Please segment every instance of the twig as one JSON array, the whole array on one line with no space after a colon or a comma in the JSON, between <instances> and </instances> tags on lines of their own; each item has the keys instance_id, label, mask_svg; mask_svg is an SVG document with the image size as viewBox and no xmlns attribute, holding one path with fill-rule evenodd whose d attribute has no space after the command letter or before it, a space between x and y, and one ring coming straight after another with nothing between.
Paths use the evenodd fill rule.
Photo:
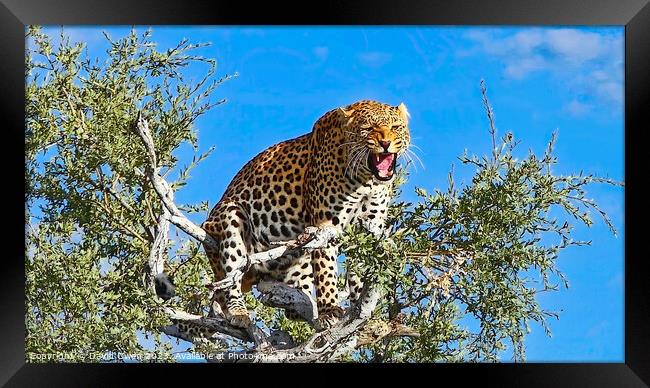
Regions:
<instances>
[{"instance_id":1,"label":"twig","mask_svg":"<svg viewBox=\"0 0 650 388\"><path fill-rule=\"evenodd\" d=\"M144 243L150 242L142 236L137 232L131 228L128 224L124 222L116 216L101 202L97 200L93 199L92 202L98 205L104 212L109 220L111 220L124 230L127 234L133 237L138 239Z\"/></svg>"},{"instance_id":2,"label":"twig","mask_svg":"<svg viewBox=\"0 0 650 388\"><path fill-rule=\"evenodd\" d=\"M481 79L480 83L483 103L489 121L490 127L490 132L492 140L493 161L496 162L498 158L496 143L496 133L497 131L495 126L494 117L493 111L489 103L487 96L487 91L485 81Z\"/></svg>"}]
</instances>

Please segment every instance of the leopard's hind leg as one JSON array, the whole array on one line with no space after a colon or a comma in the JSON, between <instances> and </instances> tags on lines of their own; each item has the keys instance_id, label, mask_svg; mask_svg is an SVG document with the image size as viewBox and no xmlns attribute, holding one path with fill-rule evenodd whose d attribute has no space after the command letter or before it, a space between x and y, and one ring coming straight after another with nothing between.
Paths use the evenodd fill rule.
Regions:
<instances>
[{"instance_id":1,"label":"leopard's hind leg","mask_svg":"<svg viewBox=\"0 0 650 388\"><path fill-rule=\"evenodd\" d=\"M332 327L339 319L344 314L344 310L338 305L337 271L338 267L337 256L338 247L329 247L312 251L311 256L311 260L314 275L318 313L318 322L321 329L326 329Z\"/></svg>"},{"instance_id":2,"label":"leopard's hind leg","mask_svg":"<svg viewBox=\"0 0 650 388\"><path fill-rule=\"evenodd\" d=\"M235 201L222 201L213 209L208 218L202 225L203 229L218 241L218 249L214 251L206 247L206 253L213 269L216 281L220 280L236 269L244 268L247 264L249 254L255 244L255 239L251 232L252 226L246 211ZM255 277L253 272L249 271L244 278L227 289L216 293L215 298L226 317L232 325L239 327L248 327L251 322L243 297L243 292L249 291Z\"/></svg>"}]
</instances>

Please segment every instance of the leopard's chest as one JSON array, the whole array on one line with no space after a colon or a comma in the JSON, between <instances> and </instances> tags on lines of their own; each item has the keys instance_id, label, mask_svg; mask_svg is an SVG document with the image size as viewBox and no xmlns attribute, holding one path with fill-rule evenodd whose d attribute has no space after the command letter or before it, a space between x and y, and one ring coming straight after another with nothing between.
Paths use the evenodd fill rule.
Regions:
<instances>
[{"instance_id":1,"label":"leopard's chest","mask_svg":"<svg viewBox=\"0 0 650 388\"><path fill-rule=\"evenodd\" d=\"M385 185L377 184L371 181L370 183L350 188L342 193L331 207L334 211L334 224L344 229L350 225L356 223L359 218L374 218L378 215L385 214L388 206L388 200L389 190Z\"/></svg>"}]
</instances>

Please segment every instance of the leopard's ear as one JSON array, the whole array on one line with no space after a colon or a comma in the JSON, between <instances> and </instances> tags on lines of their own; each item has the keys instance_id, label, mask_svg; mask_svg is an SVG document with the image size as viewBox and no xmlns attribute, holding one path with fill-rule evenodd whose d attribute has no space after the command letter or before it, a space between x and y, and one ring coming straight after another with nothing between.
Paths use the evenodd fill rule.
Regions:
<instances>
[{"instance_id":1,"label":"leopard's ear","mask_svg":"<svg viewBox=\"0 0 650 388\"><path fill-rule=\"evenodd\" d=\"M350 118L354 112L354 109L345 110L344 108L340 107L337 110L337 111L342 118Z\"/></svg>"},{"instance_id":2,"label":"leopard's ear","mask_svg":"<svg viewBox=\"0 0 650 388\"><path fill-rule=\"evenodd\" d=\"M344 108L338 107L337 112L341 121L339 122L344 123L346 124L344 125L349 125L350 123L353 119L352 114L353 114L355 110L353 109L345 110Z\"/></svg>"},{"instance_id":3,"label":"leopard's ear","mask_svg":"<svg viewBox=\"0 0 650 388\"><path fill-rule=\"evenodd\" d=\"M405 123L409 123L408 122L410 115L404 103L402 101L397 108L400 113L400 114L405 122Z\"/></svg>"}]
</instances>

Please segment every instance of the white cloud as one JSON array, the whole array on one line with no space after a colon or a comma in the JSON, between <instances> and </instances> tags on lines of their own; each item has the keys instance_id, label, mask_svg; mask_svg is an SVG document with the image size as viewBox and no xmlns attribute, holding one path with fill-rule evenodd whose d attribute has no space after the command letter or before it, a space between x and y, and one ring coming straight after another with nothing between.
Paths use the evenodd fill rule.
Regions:
<instances>
[{"instance_id":1,"label":"white cloud","mask_svg":"<svg viewBox=\"0 0 650 388\"><path fill-rule=\"evenodd\" d=\"M384 65L389 62L392 58L391 54L383 52L362 52L357 55L357 58L361 64L370 67L380 67Z\"/></svg>"},{"instance_id":2,"label":"white cloud","mask_svg":"<svg viewBox=\"0 0 650 388\"><path fill-rule=\"evenodd\" d=\"M623 86L621 82L617 82L612 80L607 82L597 84L595 89L598 95L602 98L608 99L620 102L623 98Z\"/></svg>"},{"instance_id":3,"label":"white cloud","mask_svg":"<svg viewBox=\"0 0 650 388\"><path fill-rule=\"evenodd\" d=\"M501 37L493 33L478 31L466 34L467 38L479 44L479 49L490 55L498 57L506 61L507 69L511 69L506 75L520 77L537 70L552 70L557 71L567 67L579 66L588 62L611 60L617 54L622 61L622 39L618 37L607 36L593 32L588 32L572 29L529 29L531 30L520 31L511 36Z\"/></svg>"},{"instance_id":4,"label":"white cloud","mask_svg":"<svg viewBox=\"0 0 650 388\"><path fill-rule=\"evenodd\" d=\"M319 46L313 48L312 51L316 57L320 59L321 60L326 60L329 54L329 48L325 46Z\"/></svg>"},{"instance_id":5,"label":"white cloud","mask_svg":"<svg viewBox=\"0 0 650 388\"><path fill-rule=\"evenodd\" d=\"M514 35L512 44L516 47L519 51L528 52L540 46L544 42L544 38L543 34L539 31L535 31L526 32L522 31Z\"/></svg>"},{"instance_id":6,"label":"white cloud","mask_svg":"<svg viewBox=\"0 0 650 388\"><path fill-rule=\"evenodd\" d=\"M521 79L530 73L543 69L547 66L546 60L540 55L536 55L525 58L522 58L520 61L512 63L507 64L505 71L506 76L516 79Z\"/></svg>"},{"instance_id":7,"label":"white cloud","mask_svg":"<svg viewBox=\"0 0 650 388\"><path fill-rule=\"evenodd\" d=\"M618 66L613 66L607 70L593 70L577 76L570 83L578 85L580 89L591 96L595 99L601 102L616 104L620 106L622 104L624 97L623 70L618 68Z\"/></svg>"},{"instance_id":8,"label":"white cloud","mask_svg":"<svg viewBox=\"0 0 650 388\"><path fill-rule=\"evenodd\" d=\"M587 113L591 111L591 105L575 100L573 100L564 106L564 110L574 116L578 117L583 116Z\"/></svg>"},{"instance_id":9,"label":"white cloud","mask_svg":"<svg viewBox=\"0 0 650 388\"><path fill-rule=\"evenodd\" d=\"M562 29L558 30L550 30L546 32L546 43L551 52L566 61L579 64L597 58L602 55L607 53L609 44L606 38L599 34L569 29Z\"/></svg>"},{"instance_id":10,"label":"white cloud","mask_svg":"<svg viewBox=\"0 0 650 388\"><path fill-rule=\"evenodd\" d=\"M503 62L504 66L504 76L511 79L521 80L534 73L543 72L550 73L572 89L576 94L602 103L617 104L619 109L623 98L623 34L611 34L568 28L531 28L508 35L498 30L481 30L468 32L465 37L476 44L473 48L459 52L462 56L484 54ZM564 107L568 112L580 115L586 113L588 107L586 103L573 100Z\"/></svg>"}]
</instances>

